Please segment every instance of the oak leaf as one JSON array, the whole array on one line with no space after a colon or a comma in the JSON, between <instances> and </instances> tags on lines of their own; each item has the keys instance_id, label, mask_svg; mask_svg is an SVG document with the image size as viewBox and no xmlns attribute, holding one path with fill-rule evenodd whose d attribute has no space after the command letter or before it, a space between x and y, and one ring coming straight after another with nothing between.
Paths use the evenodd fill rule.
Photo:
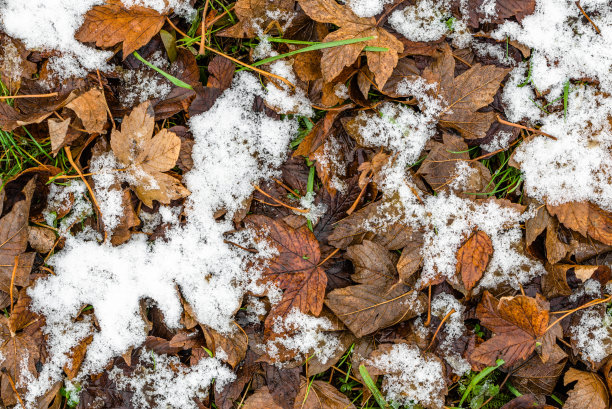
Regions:
<instances>
[{"instance_id":1,"label":"oak leaf","mask_svg":"<svg viewBox=\"0 0 612 409\"><path fill-rule=\"evenodd\" d=\"M461 278L466 290L470 291L482 276L488 264L490 258L493 252L493 248L491 240L485 232L479 230L470 237L457 252L457 262L456 269Z\"/></svg>"},{"instance_id":2,"label":"oak leaf","mask_svg":"<svg viewBox=\"0 0 612 409\"><path fill-rule=\"evenodd\" d=\"M494 333L493 337L477 347L471 354L471 359L476 363L486 366L492 366L499 357L505 361L504 367L510 367L516 362L527 358L535 349L537 341L545 334L549 321L549 315L541 300L521 295L513 297L504 297L499 301L488 292L484 292L480 303L477 308L476 313L482 324Z\"/></svg>"},{"instance_id":3,"label":"oak leaf","mask_svg":"<svg viewBox=\"0 0 612 409\"><path fill-rule=\"evenodd\" d=\"M132 187L139 198L148 208L153 206L153 199L168 205L173 200L187 196L189 192L176 178L162 172L170 170L175 164L179 156L181 141L177 135L164 128L151 139L154 129L154 115L150 102L145 102L137 107L123 119L121 130L114 129L111 134L111 148L119 161L126 166L126 172L133 176Z\"/></svg>"},{"instance_id":4,"label":"oak leaf","mask_svg":"<svg viewBox=\"0 0 612 409\"><path fill-rule=\"evenodd\" d=\"M294 307L304 313L310 312L317 316L321 313L327 281L327 277L324 270L318 266L320 259L320 252L319 245L313 233L305 226L298 229L294 229L282 221L278 221L262 215L254 215L246 218L244 223L257 231L258 240L266 240L272 248L278 252L273 258L267 261L262 276L263 282L270 282L275 284L284 291L282 299L273 309L268 318L279 315L283 316L291 312Z\"/></svg>"},{"instance_id":5,"label":"oak leaf","mask_svg":"<svg viewBox=\"0 0 612 409\"><path fill-rule=\"evenodd\" d=\"M585 408L594 409L607 409L609 402L609 395L604 382L597 373L582 371L573 368L569 368L564 377L564 385L577 381L577 383L572 390L568 392L568 397L563 407L565 409L581 409Z\"/></svg>"},{"instance_id":6,"label":"oak leaf","mask_svg":"<svg viewBox=\"0 0 612 409\"><path fill-rule=\"evenodd\" d=\"M353 64L366 46L387 48L389 50L384 52L366 51L366 55L369 69L374 73L377 85L381 90L387 81L398 62L399 56L404 47L401 41L385 30L377 26L376 19L372 17L366 18L358 17L348 6L339 4L332 0L298 0L300 5L309 17L318 22L334 24L340 28L326 36L322 42L329 42L368 37L375 37L371 40L335 47L327 48L322 50L321 68L324 80L329 83L340 74L345 67Z\"/></svg>"},{"instance_id":7,"label":"oak leaf","mask_svg":"<svg viewBox=\"0 0 612 409\"><path fill-rule=\"evenodd\" d=\"M580 233L585 237L590 237L603 243L608 245L612 245L612 213L604 210L592 203L588 202L569 202L558 205L547 205L547 208L550 213L558 218L561 223L567 227Z\"/></svg>"},{"instance_id":8,"label":"oak leaf","mask_svg":"<svg viewBox=\"0 0 612 409\"><path fill-rule=\"evenodd\" d=\"M76 39L83 42L92 42L101 47L111 47L123 41L123 60L134 51L148 43L151 38L159 32L165 21L164 15L150 8L139 6L134 6L127 9L120 0L107 0L105 4L95 6L86 13L84 22L75 35Z\"/></svg>"},{"instance_id":9,"label":"oak leaf","mask_svg":"<svg viewBox=\"0 0 612 409\"><path fill-rule=\"evenodd\" d=\"M445 44L441 56L428 68L423 73L423 77L429 82L437 84L435 93L444 100L444 106L439 117L439 122L442 127L451 128L459 132L465 139L476 140L484 138L491 125L495 120L496 116L495 112L476 112L491 103L502 81L511 69L501 68L491 65L474 64L470 69L454 78L455 61L449 45Z\"/></svg>"}]
</instances>

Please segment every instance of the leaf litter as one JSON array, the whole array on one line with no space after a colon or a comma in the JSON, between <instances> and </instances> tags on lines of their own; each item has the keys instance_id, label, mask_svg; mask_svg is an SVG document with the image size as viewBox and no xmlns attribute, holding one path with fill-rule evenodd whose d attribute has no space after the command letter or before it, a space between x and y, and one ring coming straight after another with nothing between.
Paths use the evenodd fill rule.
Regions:
<instances>
[{"instance_id":1,"label":"leaf litter","mask_svg":"<svg viewBox=\"0 0 612 409\"><path fill-rule=\"evenodd\" d=\"M0 327L0 398L6 407L335 408L439 408L608 407L611 390L612 169L611 5L601 0L507 0L467 1L305 0L276 2L156 0L18 1L0 1L0 139L3 149L0 200L0 303L4 313Z\"/></svg>"}]
</instances>

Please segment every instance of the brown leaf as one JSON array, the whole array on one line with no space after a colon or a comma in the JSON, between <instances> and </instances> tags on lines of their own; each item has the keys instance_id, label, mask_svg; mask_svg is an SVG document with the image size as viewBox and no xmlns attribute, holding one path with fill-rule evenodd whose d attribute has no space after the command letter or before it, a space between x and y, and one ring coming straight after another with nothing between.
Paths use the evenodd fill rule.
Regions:
<instances>
[{"instance_id":1,"label":"brown leaf","mask_svg":"<svg viewBox=\"0 0 612 409\"><path fill-rule=\"evenodd\" d=\"M105 4L92 7L86 14L84 22L75 35L76 39L83 42L95 42L97 46L106 48L111 47L118 43L123 41L123 60L134 51L148 43L151 38L159 32L165 21L164 15L150 8L138 6L126 8L120 0L107 0Z\"/></svg>"},{"instance_id":2,"label":"brown leaf","mask_svg":"<svg viewBox=\"0 0 612 409\"><path fill-rule=\"evenodd\" d=\"M358 285L332 290L325 299L325 304L336 314L353 333L358 338L414 317L422 313L426 307L426 297L410 287L397 283L387 288L365 284Z\"/></svg>"},{"instance_id":3,"label":"brown leaf","mask_svg":"<svg viewBox=\"0 0 612 409\"><path fill-rule=\"evenodd\" d=\"M28 220L30 207L35 185L35 178L32 178L23 189L23 194L24 198L14 204L10 212L0 219L0 290L9 294L12 278L16 286L26 286L29 281L29 275L33 264L35 253L25 253L27 247L29 231L28 226ZM17 261L17 269L14 268ZM15 270L15 274L13 278L13 270Z\"/></svg>"},{"instance_id":4,"label":"brown leaf","mask_svg":"<svg viewBox=\"0 0 612 409\"><path fill-rule=\"evenodd\" d=\"M477 307L476 314L482 324L494 333L493 337L477 347L472 353L471 358L474 362L487 366L493 366L498 358L502 358L505 362L504 367L510 367L516 362L527 358L534 350L536 346L536 340L543 336L548 325L549 319L548 311L542 308L537 299L521 295L513 297L504 297L499 301L488 292L484 292L481 303Z\"/></svg>"},{"instance_id":5,"label":"brown leaf","mask_svg":"<svg viewBox=\"0 0 612 409\"><path fill-rule=\"evenodd\" d=\"M45 227L33 226L29 226L28 237L28 242L32 248L36 251L40 253L45 254L52 250L54 244L56 240L56 235L53 230Z\"/></svg>"},{"instance_id":6,"label":"brown leaf","mask_svg":"<svg viewBox=\"0 0 612 409\"><path fill-rule=\"evenodd\" d=\"M67 139L67 135L71 119L67 118L62 121L54 118L50 118L47 122L49 129L50 140L53 154L55 156L61 148L62 148L68 143Z\"/></svg>"},{"instance_id":7,"label":"brown leaf","mask_svg":"<svg viewBox=\"0 0 612 409\"><path fill-rule=\"evenodd\" d=\"M85 357L88 345L93 341L93 335L89 335L89 336L80 341L75 347L71 349L69 358L69 362L65 365L63 369L69 379L72 379L76 376Z\"/></svg>"},{"instance_id":8,"label":"brown leaf","mask_svg":"<svg viewBox=\"0 0 612 409\"><path fill-rule=\"evenodd\" d=\"M90 133L104 133L104 126L107 121L107 106L103 91L99 89L94 88L76 98L66 105L66 107L74 111L81 120L86 131Z\"/></svg>"},{"instance_id":9,"label":"brown leaf","mask_svg":"<svg viewBox=\"0 0 612 409\"><path fill-rule=\"evenodd\" d=\"M493 248L491 240L485 232L481 231L477 231L464 243L457 253L457 267L456 265L457 274L460 274L466 290L470 291L482 276L488 264L490 257L493 253Z\"/></svg>"},{"instance_id":10,"label":"brown leaf","mask_svg":"<svg viewBox=\"0 0 612 409\"><path fill-rule=\"evenodd\" d=\"M520 22L525 17L533 13L535 9L536 0L499 0L494 3L495 9L492 14L485 14L484 7L486 0L468 0L467 4L463 5L464 3L459 0L454 0L453 5L453 10L467 10L467 21L471 27L478 28L481 20L493 23L502 23L507 19L514 17Z\"/></svg>"},{"instance_id":11,"label":"brown leaf","mask_svg":"<svg viewBox=\"0 0 612 409\"><path fill-rule=\"evenodd\" d=\"M511 382L521 393L526 394L530 393L539 394L550 395L553 391L559 378L563 372L564 367L567 360L567 355L559 346L555 345L552 353L548 361L544 364L538 355L532 356L525 364L520 366L512 375Z\"/></svg>"},{"instance_id":12,"label":"brown leaf","mask_svg":"<svg viewBox=\"0 0 612 409\"><path fill-rule=\"evenodd\" d=\"M309 378L313 376L324 372L337 363L356 340L355 336L349 331L343 331L339 336L339 342L338 346L333 353L329 357L325 357L325 363L322 362L320 358L316 355L309 359L306 368L306 376Z\"/></svg>"},{"instance_id":13,"label":"brown leaf","mask_svg":"<svg viewBox=\"0 0 612 409\"><path fill-rule=\"evenodd\" d=\"M555 407L548 405L541 405L537 402L536 397L532 394L526 394L528 395L523 395L512 400L501 407L500 409L555 409Z\"/></svg>"},{"instance_id":14,"label":"brown leaf","mask_svg":"<svg viewBox=\"0 0 612 409\"><path fill-rule=\"evenodd\" d=\"M111 238L111 243L116 246L125 242L131 238L132 233L131 229L140 225L141 222L136 213L132 204L132 197L129 190L123 190L121 194L123 211L119 219L119 222L117 226L113 231Z\"/></svg>"},{"instance_id":15,"label":"brown leaf","mask_svg":"<svg viewBox=\"0 0 612 409\"><path fill-rule=\"evenodd\" d=\"M542 291L545 297L549 299L560 296L570 296L573 292L567 282L567 271L574 266L561 264L551 265L547 263L546 266L546 274L542 275L541 283Z\"/></svg>"},{"instance_id":16,"label":"brown leaf","mask_svg":"<svg viewBox=\"0 0 612 409\"><path fill-rule=\"evenodd\" d=\"M324 80L329 82L336 78L346 66L352 65L366 46L387 48L389 51L379 52L366 51L366 55L369 69L374 73L378 87L382 89L387 81L398 62L398 54L403 51L403 44L387 31L377 26L374 17L365 18L357 17L348 6L341 5L332 0L298 0L300 5L309 17L316 21L323 23L331 23L341 28L327 35L322 42L328 42L367 37L375 37L371 40L335 47L326 48L322 50L321 68Z\"/></svg>"},{"instance_id":17,"label":"brown leaf","mask_svg":"<svg viewBox=\"0 0 612 409\"><path fill-rule=\"evenodd\" d=\"M27 383L24 377L28 371L34 377L38 375L37 363L44 360L42 354L45 348L43 344L44 340L41 328L45 320L29 310L30 299L24 288L19 292L19 298L13 309L13 313L10 318L0 317L0 339L1 343L0 352L4 358L0 365L3 373L0 382L0 392L4 406L11 406L18 402L9 380L9 376L17 386L17 390L23 397Z\"/></svg>"},{"instance_id":18,"label":"brown leaf","mask_svg":"<svg viewBox=\"0 0 612 409\"><path fill-rule=\"evenodd\" d=\"M285 407L281 406L274 401L269 391L267 386L263 386L257 390L250 396L246 400L243 405L243 409L260 409L264 408L269 409L286 409Z\"/></svg>"},{"instance_id":19,"label":"brown leaf","mask_svg":"<svg viewBox=\"0 0 612 409\"><path fill-rule=\"evenodd\" d=\"M386 287L398 282L398 276L395 265L398 259L397 255L390 252L380 245L365 239L362 244L350 246L347 250L346 257L353 262L355 272L352 276L353 281L363 284L368 284L379 287Z\"/></svg>"},{"instance_id":20,"label":"brown leaf","mask_svg":"<svg viewBox=\"0 0 612 409\"><path fill-rule=\"evenodd\" d=\"M214 353L215 357L219 351L223 351L227 357L221 360L226 361L233 369L240 363L245 356L248 344L248 335L241 329L235 329L234 332L226 335L220 333L211 328L203 327L203 331L206 339L206 343L208 347Z\"/></svg>"},{"instance_id":21,"label":"brown leaf","mask_svg":"<svg viewBox=\"0 0 612 409\"><path fill-rule=\"evenodd\" d=\"M207 86L219 89L222 91L230 87L232 82L235 71L235 64L230 60L217 54L211 61L208 66L208 70L210 74L208 79Z\"/></svg>"},{"instance_id":22,"label":"brown leaf","mask_svg":"<svg viewBox=\"0 0 612 409\"><path fill-rule=\"evenodd\" d=\"M258 233L258 240L265 240L279 253L272 259L267 261L262 274L263 281L274 283L284 291L282 300L273 309L268 318L277 314L286 315L295 307L304 313L310 312L318 316L323 306L327 277L324 270L318 266L320 259L319 245L313 233L305 226L299 229L293 229L284 222L274 220L265 216L254 215L245 218L245 224L255 229Z\"/></svg>"},{"instance_id":23,"label":"brown leaf","mask_svg":"<svg viewBox=\"0 0 612 409\"><path fill-rule=\"evenodd\" d=\"M128 115L123 119L121 131L115 129L111 134L111 147L116 157L127 167L127 171L135 177L132 187L139 198L147 207L153 207L153 199L165 204L169 204L171 200L178 199L186 196L190 193L178 180L163 172L170 170L175 164L178 158L180 150L180 137L164 128L152 138L154 123L153 113L150 103L146 102L138 106Z\"/></svg>"},{"instance_id":24,"label":"brown leaf","mask_svg":"<svg viewBox=\"0 0 612 409\"><path fill-rule=\"evenodd\" d=\"M4 33L0 33L0 48L2 52L0 55L0 79L7 89L9 95L15 94L20 88L22 78L30 78L37 72L37 67L35 63L28 61L27 57L30 53L26 49L22 42L9 36Z\"/></svg>"},{"instance_id":25,"label":"brown leaf","mask_svg":"<svg viewBox=\"0 0 612 409\"><path fill-rule=\"evenodd\" d=\"M3 102L0 105L0 129L5 131L10 132L19 127L35 123L39 123L51 115L53 111L47 111L28 113L22 113L13 107Z\"/></svg>"},{"instance_id":26,"label":"brown leaf","mask_svg":"<svg viewBox=\"0 0 612 409\"><path fill-rule=\"evenodd\" d=\"M557 216L560 222L569 228L578 232L586 237L588 236L605 244L612 245L612 214L589 202L570 202L559 205L547 205L548 211L553 215Z\"/></svg>"},{"instance_id":27,"label":"brown leaf","mask_svg":"<svg viewBox=\"0 0 612 409\"><path fill-rule=\"evenodd\" d=\"M273 365L269 365L265 364L265 377L267 386L274 401L284 408L290 408L292 407L298 392L300 383L300 376L301 368L294 368L290 369L284 368L279 368Z\"/></svg>"},{"instance_id":28,"label":"brown leaf","mask_svg":"<svg viewBox=\"0 0 612 409\"><path fill-rule=\"evenodd\" d=\"M577 381L577 383L572 390L568 392L568 397L563 407L565 409L581 409L585 408L594 409L608 409L609 397L605 384L598 374L590 372L580 371L571 367L566 373L564 377L564 385Z\"/></svg>"},{"instance_id":29,"label":"brown leaf","mask_svg":"<svg viewBox=\"0 0 612 409\"><path fill-rule=\"evenodd\" d=\"M424 240L422 234L414 234L414 240L409 243L402 249L402 253L396 265L400 280L407 285L411 285L411 279L416 271L423 266L423 257L421 253L421 249L424 244Z\"/></svg>"},{"instance_id":30,"label":"brown leaf","mask_svg":"<svg viewBox=\"0 0 612 409\"><path fill-rule=\"evenodd\" d=\"M294 409L355 409L355 407L345 394L341 393L333 386L329 383L319 380L315 380L311 382L307 379L301 376L300 381L300 389L295 401Z\"/></svg>"},{"instance_id":31,"label":"brown leaf","mask_svg":"<svg viewBox=\"0 0 612 409\"><path fill-rule=\"evenodd\" d=\"M269 33L268 29L273 27L275 21L280 24L287 22L287 19L294 14L294 0L277 0L273 1L261 0L238 0L234 8L238 23L216 34L223 37L244 38L251 38L256 37L261 30ZM275 14L281 16L277 21L270 16Z\"/></svg>"},{"instance_id":32,"label":"brown leaf","mask_svg":"<svg viewBox=\"0 0 612 409\"><path fill-rule=\"evenodd\" d=\"M446 43L442 54L437 61L424 71L423 75L427 81L438 83L438 95L444 99L445 106L440 115L439 122L441 126L454 129L460 133L467 140L477 140L485 137L487 131L495 119L496 115L493 111L482 113L477 111L493 102L493 98L499 87L501 82L510 70L492 65L483 66L479 64L475 64L467 71L455 78L454 73L455 61L450 47Z\"/></svg>"}]
</instances>

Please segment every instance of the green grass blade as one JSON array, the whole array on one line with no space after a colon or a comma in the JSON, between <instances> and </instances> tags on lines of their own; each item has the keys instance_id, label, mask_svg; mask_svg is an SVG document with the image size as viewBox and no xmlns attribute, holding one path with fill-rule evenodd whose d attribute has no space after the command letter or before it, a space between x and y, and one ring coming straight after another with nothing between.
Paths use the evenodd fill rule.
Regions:
<instances>
[{"instance_id":1,"label":"green grass blade","mask_svg":"<svg viewBox=\"0 0 612 409\"><path fill-rule=\"evenodd\" d=\"M360 374L364 380L365 384L368 388L374 397L379 406L383 409L389 409L390 405L386 401L379 390L376 386L373 380L369 374L364 364L361 364L359 367Z\"/></svg>"},{"instance_id":2,"label":"green grass blade","mask_svg":"<svg viewBox=\"0 0 612 409\"><path fill-rule=\"evenodd\" d=\"M177 86L193 90L192 86L169 74L160 69L146 60L137 53L139 52L134 51L133 54L137 59L166 78L172 83Z\"/></svg>"},{"instance_id":3,"label":"green grass blade","mask_svg":"<svg viewBox=\"0 0 612 409\"><path fill-rule=\"evenodd\" d=\"M368 41L375 38L371 36L369 37L343 40L323 43L319 43L313 44L304 48L275 56L264 59L256 62L251 65L253 66L257 66L265 64L287 57L295 55L300 53L318 50L328 48L341 46L351 44ZM379 46L374 48L380 48ZM385 48L384 51L388 51Z\"/></svg>"},{"instance_id":4,"label":"green grass blade","mask_svg":"<svg viewBox=\"0 0 612 409\"><path fill-rule=\"evenodd\" d=\"M496 362L496 366L487 367L481 371L478 375L473 378L468 387L464 393L459 403L459 407L463 407L461 406L473 388L492 372L504 364L506 362L502 359L498 359Z\"/></svg>"}]
</instances>

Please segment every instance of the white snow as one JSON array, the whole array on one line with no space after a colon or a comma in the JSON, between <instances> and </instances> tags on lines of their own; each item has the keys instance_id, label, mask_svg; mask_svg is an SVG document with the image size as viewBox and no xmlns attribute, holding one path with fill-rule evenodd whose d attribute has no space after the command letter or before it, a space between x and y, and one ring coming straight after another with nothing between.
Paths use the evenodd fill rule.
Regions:
<instances>
[{"instance_id":1,"label":"white snow","mask_svg":"<svg viewBox=\"0 0 612 409\"><path fill-rule=\"evenodd\" d=\"M442 364L435 359L421 355L417 346L404 344L395 344L389 353L383 354L369 361L372 366L389 373L384 376L384 391L387 400L406 405L413 405L419 403L427 407L442 407L445 403L442 395L445 390L445 384Z\"/></svg>"},{"instance_id":2,"label":"white snow","mask_svg":"<svg viewBox=\"0 0 612 409\"><path fill-rule=\"evenodd\" d=\"M431 304L431 314L442 320L451 310L455 310L446 321L441 330L446 336L440 343L439 347L444 353L443 358L450 366L455 374L461 376L466 373L471 369L470 363L460 355L453 351L454 344L465 336L467 329L464 323L464 318L465 306L449 293L441 293L433 298Z\"/></svg>"},{"instance_id":3,"label":"white snow","mask_svg":"<svg viewBox=\"0 0 612 409\"><path fill-rule=\"evenodd\" d=\"M414 5L409 5L402 10L398 10L392 13L389 22L394 29L411 41L435 41L439 39L449 31L445 21L451 16L444 4L440 5L432 0L420 0Z\"/></svg>"}]
</instances>

